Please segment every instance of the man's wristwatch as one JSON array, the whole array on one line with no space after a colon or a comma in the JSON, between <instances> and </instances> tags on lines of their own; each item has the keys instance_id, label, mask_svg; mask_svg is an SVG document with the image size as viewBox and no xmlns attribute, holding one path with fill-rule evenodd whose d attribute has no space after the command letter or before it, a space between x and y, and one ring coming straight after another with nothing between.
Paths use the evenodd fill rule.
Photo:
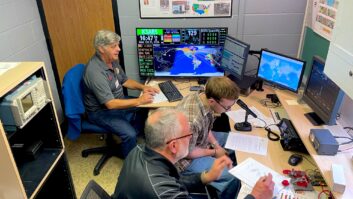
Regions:
<instances>
[{"instance_id":1,"label":"man's wristwatch","mask_svg":"<svg viewBox=\"0 0 353 199\"><path fill-rule=\"evenodd\" d=\"M211 143L210 146L211 149L215 149L217 144L217 142L213 142L215 143Z\"/></svg>"}]
</instances>

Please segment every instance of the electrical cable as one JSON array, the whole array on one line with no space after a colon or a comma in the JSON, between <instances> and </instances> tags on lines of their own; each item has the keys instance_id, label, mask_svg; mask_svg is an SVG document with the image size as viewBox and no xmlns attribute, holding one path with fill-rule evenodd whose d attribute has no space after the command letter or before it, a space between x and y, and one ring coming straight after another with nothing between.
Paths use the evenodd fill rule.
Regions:
<instances>
[{"instance_id":1,"label":"electrical cable","mask_svg":"<svg viewBox=\"0 0 353 199\"><path fill-rule=\"evenodd\" d=\"M334 136L334 138L339 139L346 139L351 140L346 142L340 143L339 144L339 145L343 145L353 143L353 139L349 137L339 136Z\"/></svg>"},{"instance_id":2,"label":"electrical cable","mask_svg":"<svg viewBox=\"0 0 353 199\"><path fill-rule=\"evenodd\" d=\"M274 132L269 128L267 127L271 126L276 125L278 124L271 124L267 125L266 121L261 118L257 117L257 119L261 120L265 125L264 127L257 127L259 128L263 128L267 131L267 135L268 139L272 141L276 141L280 140L280 136L276 133Z\"/></svg>"},{"instance_id":3,"label":"electrical cable","mask_svg":"<svg viewBox=\"0 0 353 199\"><path fill-rule=\"evenodd\" d=\"M280 140L280 137L277 133L273 132L270 128L265 128L266 132L267 130L267 135L268 139L272 141L276 141Z\"/></svg>"},{"instance_id":4,"label":"electrical cable","mask_svg":"<svg viewBox=\"0 0 353 199\"><path fill-rule=\"evenodd\" d=\"M281 106L281 103L280 102L276 103L271 102L271 100L269 99L263 99L259 101L261 102L260 103L264 106L268 108L276 108Z\"/></svg>"},{"instance_id":5,"label":"electrical cable","mask_svg":"<svg viewBox=\"0 0 353 199\"><path fill-rule=\"evenodd\" d=\"M347 151L353 149L353 147L349 147L351 148L341 149L343 150L338 150L338 152L342 152Z\"/></svg>"},{"instance_id":6,"label":"electrical cable","mask_svg":"<svg viewBox=\"0 0 353 199\"><path fill-rule=\"evenodd\" d=\"M259 127L262 128L266 128L267 124L266 121L261 118L257 117L257 119L261 120L265 125L264 127Z\"/></svg>"},{"instance_id":7,"label":"electrical cable","mask_svg":"<svg viewBox=\"0 0 353 199\"><path fill-rule=\"evenodd\" d=\"M353 130L353 127L345 126L347 127L343 127L346 131L347 129L347 134L351 137L353 138L353 134L349 131Z\"/></svg>"}]
</instances>

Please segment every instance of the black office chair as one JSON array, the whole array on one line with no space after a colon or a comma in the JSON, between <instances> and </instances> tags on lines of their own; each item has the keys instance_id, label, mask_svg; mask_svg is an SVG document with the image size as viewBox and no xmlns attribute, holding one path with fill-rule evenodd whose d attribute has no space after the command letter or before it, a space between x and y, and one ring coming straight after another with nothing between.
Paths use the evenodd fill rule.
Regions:
<instances>
[{"instance_id":1,"label":"black office chair","mask_svg":"<svg viewBox=\"0 0 353 199\"><path fill-rule=\"evenodd\" d=\"M93 180L90 180L86 187L85 188L80 198L81 199L111 199L111 198L105 190L98 184Z\"/></svg>"},{"instance_id":2,"label":"black office chair","mask_svg":"<svg viewBox=\"0 0 353 199\"><path fill-rule=\"evenodd\" d=\"M83 74L85 66L82 64L77 64L68 71L65 75L63 81L62 88L62 92L64 101L65 109L65 115L68 120L68 128L67 137L72 140L74 140L78 138L81 132L85 132L96 133L100 134L105 135L106 146L102 147L87 149L82 151L82 157L86 157L90 154L103 154L102 156L96 165L93 174L98 175L105 162L112 156L122 157L120 147L119 145L115 143L112 133L101 127L91 123L85 119L85 111L83 99Z\"/></svg>"}]
</instances>

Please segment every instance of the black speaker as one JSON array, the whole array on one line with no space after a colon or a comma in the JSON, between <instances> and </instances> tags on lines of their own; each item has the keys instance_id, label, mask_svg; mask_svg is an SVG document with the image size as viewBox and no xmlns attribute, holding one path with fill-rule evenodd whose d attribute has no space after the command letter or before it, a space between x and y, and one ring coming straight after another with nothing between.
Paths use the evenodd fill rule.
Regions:
<instances>
[{"instance_id":1,"label":"black speaker","mask_svg":"<svg viewBox=\"0 0 353 199\"><path fill-rule=\"evenodd\" d=\"M264 91L263 86L263 80L259 79L257 81L257 85L256 90L259 91Z\"/></svg>"}]
</instances>

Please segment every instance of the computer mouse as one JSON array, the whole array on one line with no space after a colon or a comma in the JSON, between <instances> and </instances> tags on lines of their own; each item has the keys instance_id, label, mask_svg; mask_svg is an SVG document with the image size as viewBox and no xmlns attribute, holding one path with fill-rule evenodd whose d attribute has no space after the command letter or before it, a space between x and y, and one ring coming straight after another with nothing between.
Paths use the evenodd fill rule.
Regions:
<instances>
[{"instance_id":1,"label":"computer mouse","mask_svg":"<svg viewBox=\"0 0 353 199\"><path fill-rule=\"evenodd\" d=\"M288 164L292 165L290 166L295 166L299 164L303 159L302 155L297 154L292 154L289 158L288 160Z\"/></svg>"}]
</instances>

